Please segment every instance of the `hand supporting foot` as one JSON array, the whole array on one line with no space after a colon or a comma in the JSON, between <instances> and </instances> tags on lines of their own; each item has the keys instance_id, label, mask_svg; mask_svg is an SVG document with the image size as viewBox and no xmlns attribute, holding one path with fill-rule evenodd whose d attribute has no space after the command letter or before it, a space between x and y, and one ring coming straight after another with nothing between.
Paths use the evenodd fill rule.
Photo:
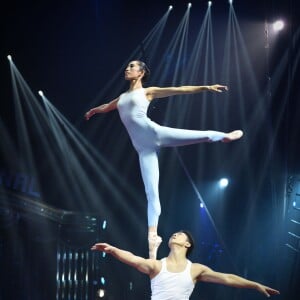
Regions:
<instances>
[{"instance_id":1,"label":"hand supporting foot","mask_svg":"<svg viewBox=\"0 0 300 300\"><path fill-rule=\"evenodd\" d=\"M148 236L149 254L149 258L152 259L156 259L157 255L157 252L160 245L162 241L162 238L155 233L156 234L149 234Z\"/></svg>"}]
</instances>

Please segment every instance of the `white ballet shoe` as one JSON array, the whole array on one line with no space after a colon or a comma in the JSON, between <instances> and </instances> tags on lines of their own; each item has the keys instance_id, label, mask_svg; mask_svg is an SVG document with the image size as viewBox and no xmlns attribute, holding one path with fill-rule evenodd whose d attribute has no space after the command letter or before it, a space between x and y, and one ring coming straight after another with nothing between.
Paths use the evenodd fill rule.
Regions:
<instances>
[{"instance_id":1,"label":"white ballet shoe","mask_svg":"<svg viewBox=\"0 0 300 300\"><path fill-rule=\"evenodd\" d=\"M222 142L226 143L239 139L243 136L243 131L241 130L237 130L233 131L227 134L222 140Z\"/></svg>"}]
</instances>

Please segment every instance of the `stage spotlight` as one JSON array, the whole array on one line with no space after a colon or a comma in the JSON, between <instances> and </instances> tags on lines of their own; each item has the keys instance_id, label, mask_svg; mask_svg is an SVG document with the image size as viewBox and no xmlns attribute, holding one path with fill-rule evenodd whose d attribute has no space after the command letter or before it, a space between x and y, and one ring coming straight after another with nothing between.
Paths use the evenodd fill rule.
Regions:
<instances>
[{"instance_id":1,"label":"stage spotlight","mask_svg":"<svg viewBox=\"0 0 300 300\"><path fill-rule=\"evenodd\" d=\"M211 7L212 3L212 1L208 1L208 6Z\"/></svg>"},{"instance_id":2,"label":"stage spotlight","mask_svg":"<svg viewBox=\"0 0 300 300\"><path fill-rule=\"evenodd\" d=\"M43 91L39 90L41 91L38 91L38 93L42 98L44 96Z\"/></svg>"},{"instance_id":3,"label":"stage spotlight","mask_svg":"<svg viewBox=\"0 0 300 300\"><path fill-rule=\"evenodd\" d=\"M192 7L192 3L188 3L188 8L191 8Z\"/></svg>"},{"instance_id":4,"label":"stage spotlight","mask_svg":"<svg viewBox=\"0 0 300 300\"><path fill-rule=\"evenodd\" d=\"M102 224L102 229L105 230L107 226L107 222L105 219Z\"/></svg>"},{"instance_id":5,"label":"stage spotlight","mask_svg":"<svg viewBox=\"0 0 300 300\"><path fill-rule=\"evenodd\" d=\"M204 208L204 205L201 201L200 206L200 208Z\"/></svg>"},{"instance_id":6,"label":"stage spotlight","mask_svg":"<svg viewBox=\"0 0 300 300\"><path fill-rule=\"evenodd\" d=\"M278 20L274 22L273 25L273 29L274 31L278 31L282 30L284 26L284 22L282 20Z\"/></svg>"},{"instance_id":7,"label":"stage spotlight","mask_svg":"<svg viewBox=\"0 0 300 300\"><path fill-rule=\"evenodd\" d=\"M293 201L293 207L296 207L296 201Z\"/></svg>"},{"instance_id":8,"label":"stage spotlight","mask_svg":"<svg viewBox=\"0 0 300 300\"><path fill-rule=\"evenodd\" d=\"M7 57L10 62L12 59L11 55L8 55Z\"/></svg>"},{"instance_id":9,"label":"stage spotlight","mask_svg":"<svg viewBox=\"0 0 300 300\"><path fill-rule=\"evenodd\" d=\"M219 184L220 188L224 188L227 187L228 183L229 183L227 178L223 178L219 180Z\"/></svg>"},{"instance_id":10,"label":"stage spotlight","mask_svg":"<svg viewBox=\"0 0 300 300\"><path fill-rule=\"evenodd\" d=\"M169 10L172 10L173 8L173 6L171 4L169 7Z\"/></svg>"},{"instance_id":11,"label":"stage spotlight","mask_svg":"<svg viewBox=\"0 0 300 300\"><path fill-rule=\"evenodd\" d=\"M229 4L232 4L233 2L233 0L229 0Z\"/></svg>"},{"instance_id":12,"label":"stage spotlight","mask_svg":"<svg viewBox=\"0 0 300 300\"><path fill-rule=\"evenodd\" d=\"M105 290L104 289L100 289L97 291L97 295L99 298L103 298L105 295Z\"/></svg>"}]
</instances>

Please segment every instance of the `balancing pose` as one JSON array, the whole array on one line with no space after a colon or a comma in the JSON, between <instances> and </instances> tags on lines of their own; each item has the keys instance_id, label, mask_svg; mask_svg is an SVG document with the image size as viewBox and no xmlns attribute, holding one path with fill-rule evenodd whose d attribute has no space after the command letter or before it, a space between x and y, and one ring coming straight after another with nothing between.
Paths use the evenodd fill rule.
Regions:
<instances>
[{"instance_id":1,"label":"balancing pose","mask_svg":"<svg viewBox=\"0 0 300 300\"><path fill-rule=\"evenodd\" d=\"M130 82L129 89L118 97L110 102L91 109L84 115L87 120L96 113L106 113L113 110L118 109L120 117L128 132L134 147L138 153L141 172L148 203L147 209L148 221L148 231L149 253L149 258L156 258L157 250L162 240L157 234L158 221L161 210L159 195L159 169L157 151L160 147L173 147L194 144L204 142L217 142L215 141L229 142L241 138L243 134L242 130L237 130L227 133L215 131L203 131L179 129L161 126L147 118L147 111L149 104L153 99L185 94L193 94L205 91L221 92L227 90L227 87L222 85L200 86L191 86L169 87L162 88L158 87L153 87L143 88L142 83L148 78L150 71L144 62L136 60L130 62L125 71L125 79Z\"/></svg>"},{"instance_id":2,"label":"balancing pose","mask_svg":"<svg viewBox=\"0 0 300 300\"><path fill-rule=\"evenodd\" d=\"M238 288L243 288L254 289L268 297L279 294L279 291L263 285L257 282L251 281L236 275L216 272L204 265L197 263L192 263L187 257L193 249L194 245L193 239L189 232L185 231L180 231L173 234L169 240L169 245L170 251L168 256L160 260L146 259L135 255L130 252L119 249L106 243L98 243L93 246L91 250L103 251L110 254L122 262L135 268L141 272L147 274L150 278L152 295L151 300L188 300L193 291L196 282L201 281L221 284Z\"/></svg>"}]
</instances>

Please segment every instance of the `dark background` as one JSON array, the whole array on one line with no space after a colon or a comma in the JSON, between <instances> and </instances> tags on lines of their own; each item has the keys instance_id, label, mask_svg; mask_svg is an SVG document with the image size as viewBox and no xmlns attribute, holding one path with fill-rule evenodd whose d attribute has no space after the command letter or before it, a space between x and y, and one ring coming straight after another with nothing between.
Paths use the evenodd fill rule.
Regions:
<instances>
[{"instance_id":1,"label":"dark background","mask_svg":"<svg viewBox=\"0 0 300 300\"><path fill-rule=\"evenodd\" d=\"M116 112L84 122L83 113L94 105L111 100L124 89L121 67L127 62L134 49L141 48L139 56L146 60L151 55L151 49L142 50L141 43L172 3L174 8L169 17L162 42L150 67L154 74L168 59L163 52L186 10L187 1L102 1L98 0L78 1L10 1L1 10L0 86L1 108L1 174L25 174L38 178L40 195L36 201L56 209L96 216L99 223L91 236L88 229L70 238L57 231L67 223L55 220L44 222L42 217L26 216L18 206L6 202L1 215L1 299L55 299L55 289L57 244L67 239L71 249L87 249L94 241L105 240L142 256L147 256L146 226L146 203L136 155ZM155 102L148 114L156 121L167 125L199 129L199 122L207 128L222 130L243 129L246 135L242 140L231 144L191 146L178 149L162 149L160 155L161 178L160 185L162 208L159 230L165 241L172 232L186 227L195 235L197 246L191 260L206 264L219 271L238 274L280 289L282 293L277 299L296 299L299 279L299 253L286 247L292 208L291 195L296 194L300 163L299 156L299 89L297 81L299 74L299 11L296 1L265 1L234 1L234 7L244 40L258 93L254 92L245 60L239 60L242 78L232 78L227 100L207 101L205 120L198 121L202 105L192 97L186 118L180 114L182 102L176 100ZM111 173L102 163L96 171L85 163L86 158L74 144L75 157L86 168L82 176L78 167L68 173L63 166L64 158L50 161L49 153L59 156L55 149L44 147L36 124L27 110L23 111L29 132L29 146L35 157L35 171L26 165L26 154L16 141L22 124L16 113L9 64L6 55L12 54L14 62L35 95L42 89L49 100L91 144L112 169ZM108 258L98 271L109 278L107 288L115 299L144 299L148 299L149 285L147 277ZM193 294L192 299L260 299L264 297L254 292L207 285L200 283ZM222 63L221 54L224 49L224 35L228 12L228 2L213 1L212 11L217 71ZM207 7L206 1L194 1L190 17L189 42L192 46ZM266 50L264 23L272 21L281 16L286 22L286 27ZM149 85L171 85L175 67L170 69L164 81L150 81ZM217 180L224 176L230 177L230 184L225 192L216 189ZM96 187L94 193L86 186L74 187L75 179ZM199 196L199 190L210 214L199 208ZM22 196L24 192L5 185L2 179L1 186ZM105 234L99 229L104 218L109 224ZM168 250L165 242L160 248L159 257L166 255ZM91 289L99 288L98 276ZM97 172L108 176L109 185ZM200 75L199 81L192 83L201 85L204 78ZM111 86L107 85L114 76L118 76ZM179 69L184 75L184 60ZM133 290L128 290L129 282L133 283ZM193 84L180 80L177 84ZM296 225L295 233L299 235L300 231ZM178 62L170 58L173 66ZM244 52L240 46L239 55ZM70 174L75 174L71 181Z\"/></svg>"}]
</instances>

